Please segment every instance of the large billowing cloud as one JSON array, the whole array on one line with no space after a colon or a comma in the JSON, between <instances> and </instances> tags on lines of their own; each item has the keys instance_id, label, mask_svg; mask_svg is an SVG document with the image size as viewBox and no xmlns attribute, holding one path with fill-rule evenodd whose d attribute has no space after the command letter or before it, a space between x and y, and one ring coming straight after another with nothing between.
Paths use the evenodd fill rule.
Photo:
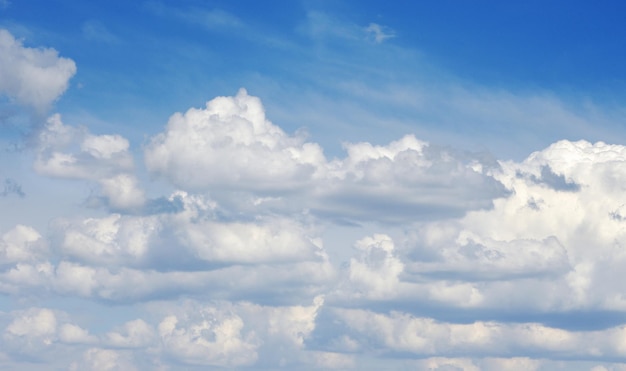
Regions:
<instances>
[{"instance_id":1,"label":"large billowing cloud","mask_svg":"<svg viewBox=\"0 0 626 371\"><path fill-rule=\"evenodd\" d=\"M390 221L438 217L457 216L467 210L490 207L493 199L505 195L505 189L490 175L497 165L494 161L486 161L478 157L432 146L409 135L386 146L375 146L368 143L346 143L347 158L327 160L318 144L307 142L300 136L291 136L266 119L261 101L241 89L235 97L220 97L208 102L205 109L191 109L184 114L177 113L171 117L165 132L153 137L145 151L146 164L149 170L166 178L178 187L191 192L212 192L226 198L225 193L237 191L251 193L250 202L273 208L288 208L296 202L299 207L309 209L316 213L339 219Z\"/></svg>"},{"instance_id":2,"label":"large billowing cloud","mask_svg":"<svg viewBox=\"0 0 626 371\"><path fill-rule=\"evenodd\" d=\"M5 95L23 105L30 106L41 112L46 111L54 101L64 93L68 86L69 80L76 72L76 65L71 59L60 57L55 49L33 48L25 47L20 40L16 40L8 31L0 29L0 94Z\"/></svg>"},{"instance_id":3,"label":"large billowing cloud","mask_svg":"<svg viewBox=\"0 0 626 371\"><path fill-rule=\"evenodd\" d=\"M563 321L572 312L623 311L625 307L623 286L614 279L625 268L624 231L623 165L626 161L626 147L599 143L560 141L542 151L534 153L521 163L503 162L493 176L510 190L509 196L495 200L493 209L469 212L464 218L415 224L395 240L387 235L376 235L359 240L355 245L357 251L347 267L342 284L332 299L347 305L354 300L376 301L378 307L387 305L391 308L399 302L408 303L418 300L429 304L417 309L417 313L429 313L429 308L453 308L483 313L484 318L498 318L509 315L529 318L547 313L562 313Z\"/></svg>"},{"instance_id":4,"label":"large billowing cloud","mask_svg":"<svg viewBox=\"0 0 626 371\"><path fill-rule=\"evenodd\" d=\"M234 97L219 97L207 103L206 109L190 109L185 115L178 113L171 117L165 132L153 138L146 150L146 163L149 169L165 176L178 186L188 189L205 189L209 187L221 187L266 190L289 190L295 187L302 186L316 177L325 161L321 148L317 145L303 142L303 138L289 136L266 119L264 110L259 99L248 95L243 89Z\"/></svg>"}]
</instances>

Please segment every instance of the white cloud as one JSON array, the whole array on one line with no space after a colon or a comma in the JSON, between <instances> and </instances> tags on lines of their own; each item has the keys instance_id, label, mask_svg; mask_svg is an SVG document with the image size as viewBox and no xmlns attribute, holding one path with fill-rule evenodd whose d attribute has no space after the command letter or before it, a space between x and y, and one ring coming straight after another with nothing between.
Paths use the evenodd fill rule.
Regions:
<instances>
[{"instance_id":1,"label":"white cloud","mask_svg":"<svg viewBox=\"0 0 626 371\"><path fill-rule=\"evenodd\" d=\"M59 331L59 340L64 343L68 343L87 344L96 342L97 338L94 336L89 334L88 331L76 325L67 323L60 326Z\"/></svg>"},{"instance_id":2,"label":"white cloud","mask_svg":"<svg viewBox=\"0 0 626 371\"><path fill-rule=\"evenodd\" d=\"M135 319L137 320L130 321L114 331L107 333L105 338L107 343L108 344L114 347L125 348L143 348L152 344L156 338L156 332L152 326L141 319Z\"/></svg>"},{"instance_id":3,"label":"white cloud","mask_svg":"<svg viewBox=\"0 0 626 371\"><path fill-rule=\"evenodd\" d=\"M617 316L626 306L621 285L614 279L626 268L625 239L626 202L623 198L625 146L561 141L520 161L493 162L475 155L436 146L409 135L383 145L366 142L344 144L345 157L327 160L320 145L286 133L266 119L260 101L242 91L235 97L221 97L207 103L208 107L173 116L164 132L152 138L145 149L146 166L181 189L156 199L147 199L136 176L128 140L118 135L94 135L84 128L65 125L56 114L38 134L35 168L41 175L87 180L97 184L110 210L95 210L90 217L74 216L54 219L45 233L18 224L0 238L0 292L24 300L58 296L137 309L95 336L92 329L74 324L64 312L36 308L8 315L3 338L9 357L25 356L46 360L60 348L74 357L64 365L77 368L125 369L172 366L357 368L389 359L390 366L443 369L550 369L554 358L582 356L591 367L614 367L599 361L625 357L624 328ZM580 322L609 312L607 323L588 323L589 329L576 329ZM351 231L337 222L325 233L328 222L359 221L364 225ZM352 257L339 242L356 235ZM395 357L399 352L420 358L401 361Z\"/></svg>"},{"instance_id":4,"label":"white cloud","mask_svg":"<svg viewBox=\"0 0 626 371\"><path fill-rule=\"evenodd\" d=\"M103 195L108 199L109 205L111 208L119 210L130 210L137 209L144 205L146 201L144 192L139 186L137 178L133 175L122 173L109 178L105 178L100 180Z\"/></svg>"},{"instance_id":5,"label":"white cloud","mask_svg":"<svg viewBox=\"0 0 626 371\"><path fill-rule=\"evenodd\" d=\"M21 41L16 39L6 30L0 30L0 94L6 95L20 104L31 106L43 114L55 100L61 96L68 86L69 80L76 72L76 65L72 60L58 56L58 52L54 49L34 48L24 47Z\"/></svg>"},{"instance_id":6,"label":"white cloud","mask_svg":"<svg viewBox=\"0 0 626 371\"><path fill-rule=\"evenodd\" d=\"M239 365L249 364L255 368L270 368L279 365L283 367L294 367L308 364L315 367L322 363L340 365L349 363L350 357L345 355L311 351L307 347L307 343L316 327L316 319L324 301L321 296L317 296L306 305L283 306L254 304L249 302L207 302L187 300L179 304L165 303L154 307L153 312L166 314L158 327L163 343L163 353L171 355L186 363L233 367Z\"/></svg>"},{"instance_id":7,"label":"white cloud","mask_svg":"<svg viewBox=\"0 0 626 371\"><path fill-rule=\"evenodd\" d=\"M5 336L10 337L24 337L41 338L41 340L44 344L49 345L56 334L57 326L57 320L53 311L43 308L33 308L23 313L22 313L9 324L5 331Z\"/></svg>"},{"instance_id":8,"label":"white cloud","mask_svg":"<svg viewBox=\"0 0 626 371\"><path fill-rule=\"evenodd\" d=\"M143 191L139 186L136 176L132 173L134 166L132 156L129 151L129 144L128 140L118 135L92 135L84 128L76 127L63 124L60 114L54 114L48 118L46 123L37 134L36 158L34 164L34 169L40 174L55 177L95 181L100 184L102 194L110 207L117 210L129 210L138 209L145 204L145 196Z\"/></svg>"},{"instance_id":9,"label":"white cloud","mask_svg":"<svg viewBox=\"0 0 626 371\"><path fill-rule=\"evenodd\" d=\"M39 261L48 255L48 250L47 245L40 234L36 230L31 227L22 225L18 225L9 231L3 234L0 240L0 266L10 263Z\"/></svg>"},{"instance_id":10,"label":"white cloud","mask_svg":"<svg viewBox=\"0 0 626 371\"><path fill-rule=\"evenodd\" d=\"M155 217L140 217L122 216L118 214L112 214L102 219L90 218L76 222L60 220L54 223L57 230L60 248L64 255L97 265L107 265L124 263L132 265L140 261L148 252L151 244L160 228L160 222Z\"/></svg>"},{"instance_id":11,"label":"white cloud","mask_svg":"<svg viewBox=\"0 0 626 371\"><path fill-rule=\"evenodd\" d=\"M91 135L87 135L82 142L80 146L82 151L88 153L92 156L99 159L109 159L116 154L128 151L129 147L129 141L118 135L101 135L97 136Z\"/></svg>"},{"instance_id":12,"label":"white cloud","mask_svg":"<svg viewBox=\"0 0 626 371\"><path fill-rule=\"evenodd\" d=\"M621 247L625 244L623 184L623 172L621 168L626 160L625 146L562 141L532 155L522 162L501 162L501 168L494 168L492 175L510 190L509 196L494 200L494 208L468 212L463 218L416 223L394 238L380 234L357 241L358 251L350 261L341 285L329 297L330 302L346 305L355 300L375 301L377 306L393 308L396 303L409 303L416 300L428 303L426 311L474 309L493 319L503 315L548 317L561 312L565 319L573 311L623 311L626 306L621 287L614 278L626 265L626 255Z\"/></svg>"},{"instance_id":13,"label":"white cloud","mask_svg":"<svg viewBox=\"0 0 626 371\"><path fill-rule=\"evenodd\" d=\"M145 152L146 165L152 172L165 177L178 187L191 192L211 192L221 201L242 208L248 198L248 209L257 210L259 205L267 209L297 210L303 208L331 218L395 222L413 218L458 215L469 209L490 208L493 198L504 196L504 188L491 177L489 165L476 158L435 147L408 135L385 146L376 146L369 143L346 144L347 158L327 161L320 146L314 143L305 143L302 138L288 135L266 119L261 101L242 90L234 97L220 97L208 102L206 110L192 109L184 114L176 114L171 117L165 132L153 137ZM243 197L235 191L252 193L255 197Z\"/></svg>"},{"instance_id":14,"label":"white cloud","mask_svg":"<svg viewBox=\"0 0 626 371\"><path fill-rule=\"evenodd\" d=\"M355 331L352 336L360 339L361 344L368 347L373 351L394 352L407 352L417 355L433 355L446 356L456 354L472 354L477 357L483 356L494 357L509 357L515 354L533 353L551 357L558 355L565 358L582 357L589 359L600 357L624 357L626 349L621 337L626 329L622 326L596 331L570 331L534 323L509 323L476 321L468 324L449 323L436 321L430 318L416 317L400 312L392 312L388 314L381 314L359 309L337 309L333 311L339 320L347 326L348 331ZM518 359L515 363L528 364L535 363Z\"/></svg>"},{"instance_id":15,"label":"white cloud","mask_svg":"<svg viewBox=\"0 0 626 371\"><path fill-rule=\"evenodd\" d=\"M90 135L85 129L63 124L60 114L55 114L48 118L45 126L38 132L37 157L34 166L35 170L41 174L64 178L90 179L95 180L107 178L132 169L133 165L132 158L128 151L128 141L120 136L105 135L97 136ZM74 147L79 146L79 151Z\"/></svg>"},{"instance_id":16,"label":"white cloud","mask_svg":"<svg viewBox=\"0 0 626 371\"><path fill-rule=\"evenodd\" d=\"M308 236L304 227L287 219L277 218L264 219L259 218L253 223L196 222L181 226L180 231L182 243L190 247L200 259L211 262L258 264L273 262L279 263L292 261L323 260L327 258L319 242L313 237Z\"/></svg>"},{"instance_id":17,"label":"white cloud","mask_svg":"<svg viewBox=\"0 0 626 371\"><path fill-rule=\"evenodd\" d=\"M152 171L168 178L176 185L185 189L201 189L226 187L233 189L254 189L271 191L292 189L303 185L314 177L318 164L323 164L325 160L321 149L318 145L304 142L301 138L289 136L266 119L264 110L259 99L248 95L243 89L234 97L220 97L208 102L205 109L191 109L184 114L177 113L170 118L166 132L153 137L145 152L146 165Z\"/></svg>"},{"instance_id":18,"label":"white cloud","mask_svg":"<svg viewBox=\"0 0 626 371\"><path fill-rule=\"evenodd\" d=\"M159 323L158 332L164 347L164 352L169 355L184 363L198 365L226 367L234 367L252 365L258 358L257 349L259 344L254 332L243 331L244 323L237 314L225 313L216 308L207 307L191 318L187 317L180 318L174 315L166 317Z\"/></svg>"},{"instance_id":19,"label":"white cloud","mask_svg":"<svg viewBox=\"0 0 626 371\"><path fill-rule=\"evenodd\" d=\"M394 255L394 244L391 238L385 235L373 235L375 236L365 238L356 242L355 246L360 252L359 257L351 259L349 269L349 279L352 284L359 295L363 295L371 298L383 298L386 296L393 296L397 290L399 282L399 275L404 269L404 264Z\"/></svg>"}]
</instances>

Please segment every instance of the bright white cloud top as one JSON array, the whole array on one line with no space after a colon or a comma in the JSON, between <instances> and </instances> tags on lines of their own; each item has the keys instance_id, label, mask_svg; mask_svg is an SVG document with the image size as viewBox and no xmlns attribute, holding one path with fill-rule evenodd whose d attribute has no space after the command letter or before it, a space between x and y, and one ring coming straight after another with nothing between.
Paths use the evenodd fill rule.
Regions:
<instances>
[{"instance_id":1,"label":"bright white cloud top","mask_svg":"<svg viewBox=\"0 0 626 371\"><path fill-rule=\"evenodd\" d=\"M310 123L343 108L337 120L355 113L364 127L385 110L367 106L367 102L407 106L429 115L441 115L443 121L467 114L476 123L487 118L515 123L534 112L542 120L572 118L579 133L585 133L592 119L613 120L619 111L590 104L576 111L554 94L509 92L455 82L434 86L429 97L412 95L419 88L396 85L399 98L388 95L395 85L368 81L381 91L359 91L356 100L329 103L322 92L330 86L344 92L362 89L352 81L332 81L283 103L302 108L303 101L320 105L319 112L301 110L307 131L291 123L295 113L279 107L268 89L269 103L242 87L232 96L215 96L198 108L189 103L160 122L130 130L125 123L112 124L85 113L90 107L49 110L68 88L79 64L52 49L27 46L9 30L0 29L0 60L1 128L22 133L1 136L0 195L0 369L40 370L357 369L500 370L617 370L626 368L626 287L619 278L626 269L626 145L604 141L560 140L518 159L498 159L484 151L471 151L459 146L459 133L450 133L451 146L424 138L421 129L392 137L381 129L378 138L337 136L334 149L325 137L346 132L342 129L316 136ZM402 32L370 20L358 26L312 10L296 31L315 41L318 54L333 53L322 46L327 37L356 49L356 44L408 54L390 43L402 39ZM150 3L141 10L163 19L199 26L213 32L240 31L252 43L288 49L287 39L254 35L251 26L227 10L174 9L174 5ZM89 19L80 26L88 43L122 45L127 41L99 20Z\"/></svg>"}]
</instances>

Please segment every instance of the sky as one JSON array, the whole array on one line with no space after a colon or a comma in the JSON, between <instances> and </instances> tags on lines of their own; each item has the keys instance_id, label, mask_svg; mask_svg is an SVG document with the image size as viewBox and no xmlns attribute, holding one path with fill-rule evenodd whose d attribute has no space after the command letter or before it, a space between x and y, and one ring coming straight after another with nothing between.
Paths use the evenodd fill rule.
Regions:
<instances>
[{"instance_id":1,"label":"sky","mask_svg":"<svg viewBox=\"0 0 626 371\"><path fill-rule=\"evenodd\" d=\"M622 20L626 5L616 1L437 2L311 1L140 1L0 0L0 370L88 370L321 369L466 370L626 370L626 286L620 281L626 266L626 30Z\"/></svg>"}]
</instances>

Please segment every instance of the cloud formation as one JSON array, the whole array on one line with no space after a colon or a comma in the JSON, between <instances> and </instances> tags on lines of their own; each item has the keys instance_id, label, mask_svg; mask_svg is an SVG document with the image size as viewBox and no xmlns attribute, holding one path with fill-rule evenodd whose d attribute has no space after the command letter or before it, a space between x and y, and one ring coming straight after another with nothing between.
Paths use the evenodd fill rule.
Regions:
<instances>
[{"instance_id":1,"label":"cloud formation","mask_svg":"<svg viewBox=\"0 0 626 371\"><path fill-rule=\"evenodd\" d=\"M59 114L54 114L48 118L45 125L38 132L36 146L37 156L33 168L40 174L53 177L94 181L100 185L102 194L108 205L114 209L124 210L137 208L143 206L145 199L143 191L139 186L136 177L132 173L134 166L134 162L129 150L129 144L128 140L118 135L92 135L85 128L70 126L63 123Z\"/></svg>"},{"instance_id":2,"label":"cloud formation","mask_svg":"<svg viewBox=\"0 0 626 371\"><path fill-rule=\"evenodd\" d=\"M150 181L139 176L129 140L117 134L96 135L81 127L63 124L59 115L52 115L37 133L32 155L37 176L85 181L97 185L102 202L88 215L61 213L41 230L20 223L2 233L0 241L0 293L30 303L42 297L62 297L91 305L133 309L133 313L107 319L102 325L54 305L27 306L0 315L4 362L13 365L31 359L68 369L184 369L189 367L338 369L367 368L551 369L558 361L568 367L614 367L626 357L623 341L626 308L621 285L614 279L625 269L623 179L626 147L601 143L560 141L519 161L505 161L434 145L409 134L386 144L344 143L344 157L327 159L321 146L299 134L289 134L267 119L261 100L242 90L234 97L217 97L202 108L174 114L163 131L149 139L143 149L146 168L161 184L151 200L143 189Z\"/></svg>"},{"instance_id":3,"label":"cloud formation","mask_svg":"<svg viewBox=\"0 0 626 371\"><path fill-rule=\"evenodd\" d=\"M249 96L244 89L234 97L220 97L208 102L205 109L192 109L183 115L178 113L171 117L165 131L153 138L145 150L145 158L148 169L186 191L220 193L236 191L248 192L254 205L265 203L275 207L286 207L281 195L285 193L298 195L304 208L341 219L389 220L394 221L413 217L459 215L467 209L489 208L493 199L505 195L505 190L490 174L493 165L479 158L431 146L409 135L386 146L374 146L369 143L346 143L347 158L327 160L319 144L306 142L303 137L289 135L266 119L263 106L258 98Z\"/></svg>"},{"instance_id":4,"label":"cloud formation","mask_svg":"<svg viewBox=\"0 0 626 371\"><path fill-rule=\"evenodd\" d=\"M45 112L55 100L59 98L67 88L70 79L76 72L76 64L70 59L58 56L58 52L54 49L34 48L25 47L20 40L15 39L13 35L6 30L0 29L0 94L5 95L20 104L31 107L41 113Z\"/></svg>"}]
</instances>

